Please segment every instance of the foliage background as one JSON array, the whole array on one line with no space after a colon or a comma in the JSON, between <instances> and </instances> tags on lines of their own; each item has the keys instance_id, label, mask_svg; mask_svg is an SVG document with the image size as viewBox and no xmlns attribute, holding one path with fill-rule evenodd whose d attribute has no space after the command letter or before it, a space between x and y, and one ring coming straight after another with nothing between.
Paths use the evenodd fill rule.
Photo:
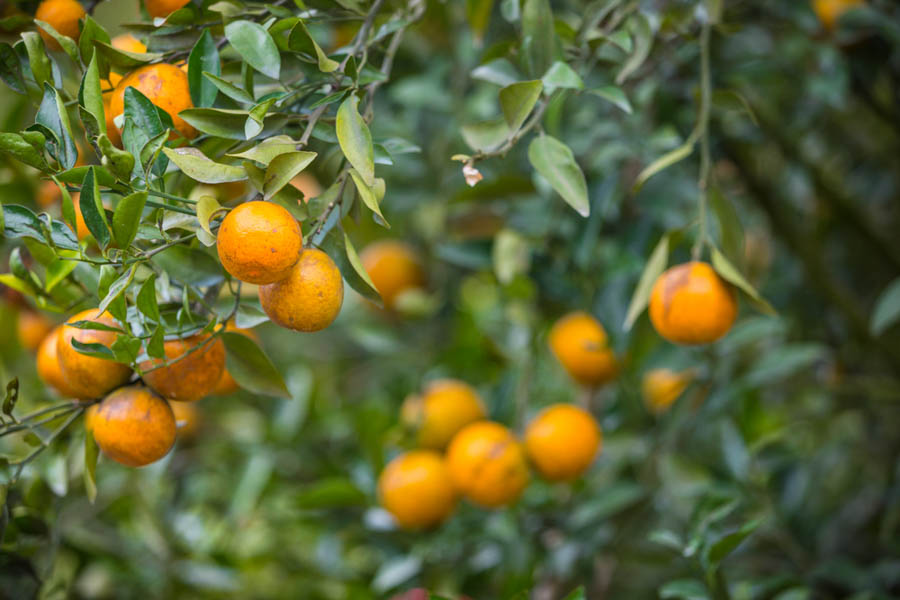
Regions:
<instances>
[{"instance_id":1,"label":"foliage background","mask_svg":"<svg viewBox=\"0 0 900 600\"><path fill-rule=\"evenodd\" d=\"M712 40L713 108L711 143L717 187L743 223L743 269L779 313L764 317L744 302L738 324L725 340L705 349L677 348L659 339L644 315L627 334L621 327L637 279L661 233L690 224L697 208L696 155L662 172L633 194L631 188L639 169L685 141L696 119L699 71L697 5L687 1L636 2L655 34L648 58L624 85L630 111L583 91L549 107L543 128L571 146L588 179L592 215L584 220L532 174L522 143L505 157L478 163L485 180L468 189L451 154L467 151L459 127L497 114L497 72L481 67L517 37L508 2L496 3L482 43L475 39L465 8L479 2L430 2L424 19L409 30L376 108L374 137L403 137L423 149L379 170L389 189L383 208L393 227L388 233L363 216L352 234L357 247L386 236L406 239L420 249L428 268L431 311L421 318L385 316L350 293L338 322L326 332L304 336L262 325L263 344L285 375L293 397L281 400L246 394L202 400L203 428L195 440L181 440L167 460L138 471L101 460L95 504L82 491L80 428L43 455L9 493L0 565L0 598L252 597L371 598L418 586L448 597L509 598L528 590L536 598L560 598L580 584L588 597L887 598L900 596L900 436L898 432L900 328L872 332L869 320L879 297L900 269L898 182L900 150L900 12L894 3L873 1L829 36L804 2L728 1ZM480 389L492 417L518 429L545 404L576 401L579 392L550 356L545 337L552 320L570 309L588 309L604 323L623 362L622 376L592 400L605 434L603 454L582 482L556 487L536 480L516 507L489 513L464 503L446 526L429 533L396 532L378 506L373 485L384 463L405 444L397 413L403 398L437 376L461 377ZM669 413L654 419L640 401L640 376L651 367L699 368L700 378ZM13 308L2 308L0 380L20 376L23 407L38 406L49 398L15 339ZM629 53L606 43L584 78L588 90L611 85ZM2 172L2 201L33 205L34 181L6 159ZM17 131L30 123L34 106L4 90L3 131ZM131 3L100 3L96 17L112 31L136 16ZM599 4L553 1L558 31ZM514 240L512 257L497 250L502 236ZM687 260L689 244L681 244L669 262ZM3 452L21 453L25 442L8 441ZM319 164L316 175L325 184L334 172Z\"/></svg>"}]
</instances>

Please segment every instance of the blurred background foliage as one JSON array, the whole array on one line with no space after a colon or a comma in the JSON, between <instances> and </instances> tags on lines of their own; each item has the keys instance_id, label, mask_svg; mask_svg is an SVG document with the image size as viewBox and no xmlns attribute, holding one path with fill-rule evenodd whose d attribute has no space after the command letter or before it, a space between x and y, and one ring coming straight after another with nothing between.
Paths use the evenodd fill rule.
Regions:
<instances>
[{"instance_id":1,"label":"blurred background foliage","mask_svg":"<svg viewBox=\"0 0 900 600\"><path fill-rule=\"evenodd\" d=\"M568 206L530 168L523 143L504 156L477 163L485 179L470 189L450 155L467 151L460 127L498 115L496 92L515 49L519 2L430 1L424 19L409 30L376 110L373 135L408 139L422 149L386 167L388 233L365 217L351 233L358 248L385 236L404 239L420 251L428 278L427 295L405 316L382 313L350 293L335 327L302 337L267 324L259 328L264 346L285 375L293 398L278 400L243 393L200 401L201 426L160 463L135 471L101 459L95 504L82 492L83 433L76 429L41 456L8 493L0 558L0 598L380 598L419 586L445 597L559 599L581 584L586 598L878 599L900 596L900 327L870 327L877 301L900 271L900 8L889 0L873 0L827 31L805 1L728 0L712 37L713 109L710 134L717 195L736 210L744 230L736 244L742 269L779 312L770 318L743 301L738 323L723 341L700 349L674 347L657 336L644 315L627 334L622 327L630 297L653 246L664 232L690 225L696 214L697 156L675 164L632 193L640 168L683 143L695 123L699 90L698 2L690 1L552 2L560 36L605 4L630 4L637 15L616 39L597 40L582 72L586 90L549 105L544 129L570 146L587 177L592 213L585 220ZM430 380L446 376L465 379L482 393L491 416L517 430L544 405L578 400L581 393L548 352L545 334L554 320L569 310L588 310L603 323L623 364L619 378L590 399L604 432L603 452L585 478L568 486L535 481L515 507L488 512L463 502L449 522L433 532L399 532L377 502L374 483L384 464L411 442L399 424L400 403ZM22 407L39 407L50 399L16 338L16 308L6 304L0 313L0 381L20 377ZM696 369L696 379L671 410L654 417L641 400L641 377L653 368ZM4 158L0 186L3 202L34 205L35 182ZM94 14L112 33L139 17L134 2L102 2ZM35 107L4 90L2 131L22 130ZM643 45L648 55L620 85L615 77ZM4 441L4 453L22 453L28 441ZM687 261L689 244L680 245L669 262ZM335 41L341 27L324 27L316 34ZM316 175L326 186L332 173L324 160Z\"/></svg>"}]
</instances>

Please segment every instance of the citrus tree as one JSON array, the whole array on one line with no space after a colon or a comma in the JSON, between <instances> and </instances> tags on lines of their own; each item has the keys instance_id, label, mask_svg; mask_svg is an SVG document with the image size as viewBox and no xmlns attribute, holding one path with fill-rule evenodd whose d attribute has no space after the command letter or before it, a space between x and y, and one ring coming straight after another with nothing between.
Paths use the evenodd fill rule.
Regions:
<instances>
[{"instance_id":1,"label":"citrus tree","mask_svg":"<svg viewBox=\"0 0 900 600\"><path fill-rule=\"evenodd\" d=\"M890 233L897 227L898 9L888 2L818 0L812 3L606 0L329 1L149 0L134 3L47 0L4 5L0 73L4 82L2 232L7 268L2 359L0 591L12 598L57 597L564 598L885 598L898 591L896 435L900 250Z\"/></svg>"}]
</instances>

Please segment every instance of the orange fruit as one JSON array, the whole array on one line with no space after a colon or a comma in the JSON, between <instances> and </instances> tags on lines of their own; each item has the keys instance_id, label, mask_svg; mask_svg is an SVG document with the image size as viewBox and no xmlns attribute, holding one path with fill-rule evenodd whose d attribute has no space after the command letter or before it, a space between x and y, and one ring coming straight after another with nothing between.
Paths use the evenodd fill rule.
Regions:
<instances>
[{"instance_id":1,"label":"orange fruit","mask_svg":"<svg viewBox=\"0 0 900 600\"><path fill-rule=\"evenodd\" d=\"M226 368L223 371L221 378L213 391L213 395L222 396L232 394L240 389L239 385L233 378ZM226 325L226 331L237 333L244 335L259 343L259 337L253 330L241 329L236 326L233 321L229 321Z\"/></svg>"},{"instance_id":2,"label":"orange fruit","mask_svg":"<svg viewBox=\"0 0 900 600\"><path fill-rule=\"evenodd\" d=\"M129 381L132 371L128 365L79 353L72 345L72 340L76 340L84 344L96 343L108 347L116 340L118 334L110 331L83 329L78 329L69 325L78 321L91 321L114 327L119 326L107 311L100 315L98 309L90 309L81 312L70 318L66 324L59 328L57 346L57 355L61 372L74 396L84 400L98 398Z\"/></svg>"},{"instance_id":3,"label":"orange fruit","mask_svg":"<svg viewBox=\"0 0 900 600\"><path fill-rule=\"evenodd\" d=\"M608 346L608 337L602 325L592 316L586 312L577 311L568 314L558 320L553 326L549 334L549 345L552 352L572 378L585 386L595 386L608 382L616 376L618 369L614 353Z\"/></svg>"},{"instance_id":4,"label":"orange fruit","mask_svg":"<svg viewBox=\"0 0 900 600\"><path fill-rule=\"evenodd\" d=\"M17 321L17 330L18 338L22 347L30 352L36 351L42 342L54 327L54 324L45 316L38 312L30 310L24 310L19 313Z\"/></svg>"},{"instance_id":5,"label":"orange fruit","mask_svg":"<svg viewBox=\"0 0 900 600\"><path fill-rule=\"evenodd\" d=\"M412 396L406 399L401 410L403 420L418 431L418 442L422 447L440 450L444 449L456 433L466 425L486 418L486 413L481 399L476 391L463 381L451 379L443 379L428 383L422 396Z\"/></svg>"},{"instance_id":6,"label":"orange fruit","mask_svg":"<svg viewBox=\"0 0 900 600\"><path fill-rule=\"evenodd\" d=\"M154 18L161 17L166 17L173 12L187 5L191 0L145 0L144 4L149 15Z\"/></svg>"},{"instance_id":7,"label":"orange fruit","mask_svg":"<svg viewBox=\"0 0 900 600\"><path fill-rule=\"evenodd\" d=\"M693 378L693 373L689 371L679 373L669 369L661 368L648 370L642 378L642 394L644 402L650 412L657 414L667 411L684 391Z\"/></svg>"},{"instance_id":8,"label":"orange fruit","mask_svg":"<svg viewBox=\"0 0 900 600\"><path fill-rule=\"evenodd\" d=\"M63 397L75 398L77 394L70 386L63 374L60 365L57 348L61 326L56 326L44 339L38 348L36 360L36 366L37 374L44 383L54 388Z\"/></svg>"},{"instance_id":9,"label":"orange fruit","mask_svg":"<svg viewBox=\"0 0 900 600\"><path fill-rule=\"evenodd\" d=\"M322 187L316 178L311 173L302 172L291 180L290 184L302 193L304 197L304 201L317 197L322 193Z\"/></svg>"},{"instance_id":10,"label":"orange fruit","mask_svg":"<svg viewBox=\"0 0 900 600\"><path fill-rule=\"evenodd\" d=\"M152 359L142 362L139 366L146 384L166 399L189 402L198 400L212 393L222 376L225 366L225 347L220 337L204 344L211 335L199 334L183 339L175 339L164 342L166 360ZM167 366L156 367L163 364ZM202 348L196 349L202 344Z\"/></svg>"},{"instance_id":11,"label":"orange fruit","mask_svg":"<svg viewBox=\"0 0 900 600\"><path fill-rule=\"evenodd\" d=\"M690 345L710 343L723 337L732 327L737 315L737 301L732 287L718 276L709 264L702 262L689 262L668 269L657 279L652 290L649 306L650 319L659 334L673 343Z\"/></svg>"},{"instance_id":12,"label":"orange fruit","mask_svg":"<svg viewBox=\"0 0 900 600\"><path fill-rule=\"evenodd\" d=\"M80 192L72 192L71 196L73 203L76 220L76 235L80 241L91 235L90 231L87 226L80 208Z\"/></svg>"},{"instance_id":13,"label":"orange fruit","mask_svg":"<svg viewBox=\"0 0 900 600\"><path fill-rule=\"evenodd\" d=\"M36 8L35 19L49 24L60 34L73 39L78 39L80 33L79 20L85 17L86 12L80 3L74 0L45 0ZM42 29L38 30L48 48L58 50L62 47L55 39Z\"/></svg>"},{"instance_id":14,"label":"orange fruit","mask_svg":"<svg viewBox=\"0 0 900 600\"><path fill-rule=\"evenodd\" d=\"M176 431L175 418L167 402L145 387L136 385L121 388L111 393L99 403L91 405L86 412L86 428L93 436L102 452L115 461L127 466L138 467L152 463L164 457L174 444Z\"/></svg>"},{"instance_id":15,"label":"orange fruit","mask_svg":"<svg viewBox=\"0 0 900 600\"><path fill-rule=\"evenodd\" d=\"M366 247L360 255L361 262L372 280L383 301L386 308L391 309L395 306L396 298L405 291L425 287L425 275L415 251L405 243L389 240L374 243Z\"/></svg>"},{"instance_id":16,"label":"orange fruit","mask_svg":"<svg viewBox=\"0 0 900 600\"><path fill-rule=\"evenodd\" d=\"M456 504L456 494L446 465L442 456L438 452L423 450L415 450L398 456L390 462L381 474L378 481L378 489L381 502L385 509L391 513L401 527L409 529L427 528L439 524L451 514Z\"/></svg>"},{"instance_id":17,"label":"orange fruit","mask_svg":"<svg viewBox=\"0 0 900 600\"><path fill-rule=\"evenodd\" d=\"M283 207L275 203L260 201L242 203L229 212L222 222L217 234L217 250L222 265L233 277L245 282L261 285L273 283L287 278L300 257L302 249L302 234L297 220Z\"/></svg>"},{"instance_id":18,"label":"orange fruit","mask_svg":"<svg viewBox=\"0 0 900 600\"><path fill-rule=\"evenodd\" d=\"M472 501L485 507L497 507L513 503L525 488L530 478L524 451L521 444L506 427L491 421L479 421L466 426L455 435L448 448L446 458L451 477L457 490Z\"/></svg>"},{"instance_id":19,"label":"orange fruit","mask_svg":"<svg viewBox=\"0 0 900 600\"><path fill-rule=\"evenodd\" d=\"M841 17L849 10L861 6L865 4L865 0L812 0L812 7L814 11L826 30L832 31Z\"/></svg>"},{"instance_id":20,"label":"orange fruit","mask_svg":"<svg viewBox=\"0 0 900 600\"><path fill-rule=\"evenodd\" d=\"M343 281L338 267L326 253L316 249L307 249L302 252L299 260L287 278L281 281L260 287L258 292L262 308L273 322L283 327L304 332L311 332L323 329L332 323L340 311L343 299Z\"/></svg>"},{"instance_id":21,"label":"orange fruit","mask_svg":"<svg viewBox=\"0 0 900 600\"><path fill-rule=\"evenodd\" d=\"M201 415L196 403L172 401L169 405L174 415L178 438L192 438L197 432L201 424Z\"/></svg>"},{"instance_id":22,"label":"orange fruit","mask_svg":"<svg viewBox=\"0 0 900 600\"><path fill-rule=\"evenodd\" d=\"M567 481L577 478L591 465L601 445L601 432L598 424L591 414L576 406L568 404L556 404L545 409L528 425L525 435L526 450L531 461L544 478L553 481Z\"/></svg>"},{"instance_id":23,"label":"orange fruit","mask_svg":"<svg viewBox=\"0 0 900 600\"><path fill-rule=\"evenodd\" d=\"M167 112L171 116L175 129L186 138L191 139L197 135L196 130L178 115L183 110L193 107L189 91L187 75L176 66L162 63L145 65L133 71L121 79L116 85L110 97L109 103L110 113L113 120L124 112L124 95L127 87L133 87L146 96L153 104Z\"/></svg>"},{"instance_id":24,"label":"orange fruit","mask_svg":"<svg viewBox=\"0 0 900 600\"><path fill-rule=\"evenodd\" d=\"M59 204L62 198L62 193L58 185L52 180L45 180L40 183L36 196L36 202L40 208L46 210Z\"/></svg>"},{"instance_id":25,"label":"orange fruit","mask_svg":"<svg viewBox=\"0 0 900 600\"><path fill-rule=\"evenodd\" d=\"M113 114L110 105L110 100L109 95L111 92L108 94L104 94L104 106L106 127L107 131L106 134L112 144L120 148L122 147L121 135L115 124ZM112 80L112 72L110 75L110 80Z\"/></svg>"}]
</instances>

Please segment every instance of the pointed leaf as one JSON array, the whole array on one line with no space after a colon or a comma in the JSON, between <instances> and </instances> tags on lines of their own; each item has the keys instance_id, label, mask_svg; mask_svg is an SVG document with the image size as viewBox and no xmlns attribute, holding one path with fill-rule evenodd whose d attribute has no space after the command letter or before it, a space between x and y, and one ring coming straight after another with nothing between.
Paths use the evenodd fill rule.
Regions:
<instances>
[{"instance_id":1,"label":"pointed leaf","mask_svg":"<svg viewBox=\"0 0 900 600\"><path fill-rule=\"evenodd\" d=\"M231 45L245 60L251 67L273 79L279 79L281 64L281 58L276 45L268 31L260 25L251 21L243 20L229 22L225 27L225 35Z\"/></svg>"},{"instance_id":2,"label":"pointed leaf","mask_svg":"<svg viewBox=\"0 0 900 600\"><path fill-rule=\"evenodd\" d=\"M900 320L900 278L893 281L881 294L876 302L874 312L873 310L870 326L870 330L874 336L878 336L885 332L889 328Z\"/></svg>"},{"instance_id":3,"label":"pointed leaf","mask_svg":"<svg viewBox=\"0 0 900 600\"><path fill-rule=\"evenodd\" d=\"M510 131L516 133L531 112L539 97L543 88L541 80L534 80L515 83L500 89L499 98L503 114Z\"/></svg>"},{"instance_id":4,"label":"pointed leaf","mask_svg":"<svg viewBox=\"0 0 900 600\"><path fill-rule=\"evenodd\" d=\"M336 131L340 147L345 157L360 175L365 183L370 186L374 185L374 151L372 139L367 125L358 112L358 106L359 100L355 95L351 95L342 103L337 112Z\"/></svg>"},{"instance_id":5,"label":"pointed leaf","mask_svg":"<svg viewBox=\"0 0 900 600\"><path fill-rule=\"evenodd\" d=\"M111 240L110 233L95 173L95 169L92 165L88 170L83 181L80 198L80 211L87 227L101 248L106 248Z\"/></svg>"},{"instance_id":6,"label":"pointed leaf","mask_svg":"<svg viewBox=\"0 0 900 600\"><path fill-rule=\"evenodd\" d=\"M205 156L198 148L162 148L165 155L189 177L197 181L213 184L247 180L247 174L242 167L217 163Z\"/></svg>"},{"instance_id":7,"label":"pointed leaf","mask_svg":"<svg viewBox=\"0 0 900 600\"><path fill-rule=\"evenodd\" d=\"M228 371L239 385L244 389L253 393L286 398L290 398L290 393L279 372L265 353L250 337L234 332L226 332L222 334L228 356L226 358Z\"/></svg>"},{"instance_id":8,"label":"pointed leaf","mask_svg":"<svg viewBox=\"0 0 900 600\"><path fill-rule=\"evenodd\" d=\"M113 214L112 222L113 236L119 248L124 250L130 245L137 233L148 195L146 191L139 191L122 198L118 203Z\"/></svg>"},{"instance_id":9,"label":"pointed leaf","mask_svg":"<svg viewBox=\"0 0 900 600\"><path fill-rule=\"evenodd\" d=\"M221 72L221 68L218 49L208 29L204 28L202 33L193 47L188 60L188 77L190 94L194 107L208 107L213 106L217 95L218 89L214 82L204 76L205 71L217 77Z\"/></svg>"},{"instance_id":10,"label":"pointed leaf","mask_svg":"<svg viewBox=\"0 0 900 600\"><path fill-rule=\"evenodd\" d=\"M582 170L575 161L574 156L568 146L555 138L542 134L532 140L528 150L528 158L532 165L551 185L556 192L571 206L580 214L585 217L589 215L590 208L586 182Z\"/></svg>"},{"instance_id":11,"label":"pointed leaf","mask_svg":"<svg viewBox=\"0 0 900 600\"><path fill-rule=\"evenodd\" d=\"M722 278L731 283L743 291L753 302L760 311L766 314L773 315L777 314L775 310L731 263L718 248L712 247L712 265L715 270Z\"/></svg>"},{"instance_id":12,"label":"pointed leaf","mask_svg":"<svg viewBox=\"0 0 900 600\"><path fill-rule=\"evenodd\" d=\"M656 280L664 271L668 260L670 239L669 233L663 235L651 255L642 273L635 291L630 302L623 327L625 331L630 330L637 318L648 305L651 292Z\"/></svg>"},{"instance_id":13,"label":"pointed leaf","mask_svg":"<svg viewBox=\"0 0 900 600\"><path fill-rule=\"evenodd\" d=\"M273 158L267 167L263 190L266 200L270 199L292 180L295 176L304 170L316 157L318 153L305 151L298 151L281 154Z\"/></svg>"}]
</instances>

